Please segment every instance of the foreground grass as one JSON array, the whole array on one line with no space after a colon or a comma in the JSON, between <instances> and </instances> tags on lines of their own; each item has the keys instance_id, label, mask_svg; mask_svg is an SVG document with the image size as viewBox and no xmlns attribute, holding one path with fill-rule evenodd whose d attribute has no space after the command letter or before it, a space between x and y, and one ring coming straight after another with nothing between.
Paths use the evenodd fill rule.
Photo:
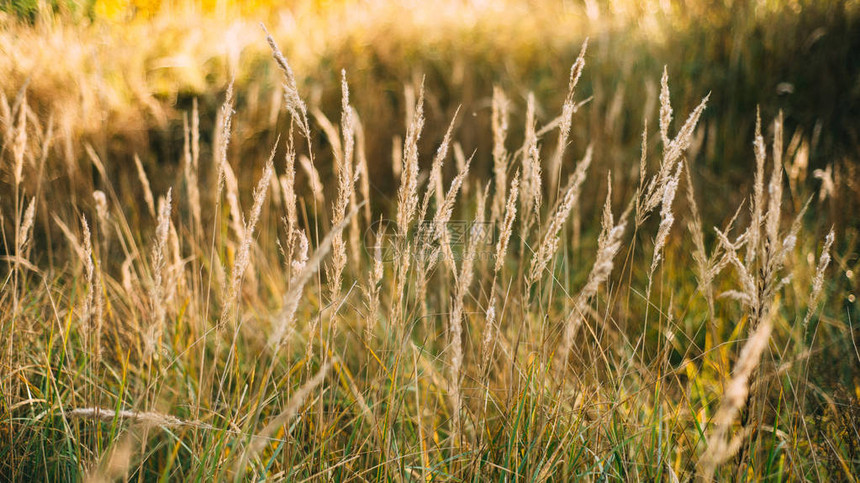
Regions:
<instances>
[{"instance_id":1,"label":"foreground grass","mask_svg":"<svg viewBox=\"0 0 860 483\"><path fill-rule=\"evenodd\" d=\"M2 289L2 392L0 474L11 480L194 479L378 480L453 479L600 480L774 479L853 480L860 464L857 355L850 288L856 268L855 241L827 219L828 192L812 193L801 177L802 151L784 142L782 116L753 130L755 144L749 151L752 188L742 204L704 223L698 205L712 209L714 193L698 189L697 167L687 161L707 99L674 115L665 73L652 123L642 134L642 157L616 167L593 155L597 147L576 141L578 113L592 108L577 82L589 56L583 54L557 86L567 94L558 116L539 123L532 95L520 106L500 89L493 93L490 178L458 144L454 120L430 160L418 159L425 121L424 90L416 85L391 168L399 182L396 197L388 201L372 181L359 111L352 108L344 75L339 121L309 107L285 59L276 53L273 63L282 73L286 119L270 158L230 156L234 98L230 90L216 120L203 118L194 103L185 115L177 169L136 164L135 187L111 179L112 167L90 148L86 166L59 175L63 183L92 182L92 195L66 198L45 161L60 154L49 125L39 125L24 95L3 105L4 166L13 203L2 219L6 263ZM241 190L243 173L259 179L254 189ZM524 111L522 128L508 120L515 108ZM319 152L318 137L324 137L331 153ZM157 178L171 190L151 192Z\"/></svg>"}]
</instances>

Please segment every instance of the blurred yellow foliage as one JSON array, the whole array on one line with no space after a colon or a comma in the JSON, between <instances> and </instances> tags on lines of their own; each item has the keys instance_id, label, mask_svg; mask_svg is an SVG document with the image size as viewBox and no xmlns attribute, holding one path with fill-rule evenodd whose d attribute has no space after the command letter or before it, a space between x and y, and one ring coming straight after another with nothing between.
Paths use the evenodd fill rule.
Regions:
<instances>
[{"instance_id":1,"label":"blurred yellow foliage","mask_svg":"<svg viewBox=\"0 0 860 483\"><path fill-rule=\"evenodd\" d=\"M162 0L98 0L95 4L95 15L98 17L113 20L124 20L130 17L143 18L150 18L160 11L162 4Z\"/></svg>"},{"instance_id":2,"label":"blurred yellow foliage","mask_svg":"<svg viewBox=\"0 0 860 483\"><path fill-rule=\"evenodd\" d=\"M277 9L295 5L298 1L252 0L173 0L95 0L94 11L96 17L116 21L135 19L151 19L159 13L170 10L189 9L199 12L211 14L218 14L237 13L241 15L249 15L264 12L270 12ZM348 4L351 0L311 0L304 3L313 9L319 11L325 11Z\"/></svg>"}]
</instances>

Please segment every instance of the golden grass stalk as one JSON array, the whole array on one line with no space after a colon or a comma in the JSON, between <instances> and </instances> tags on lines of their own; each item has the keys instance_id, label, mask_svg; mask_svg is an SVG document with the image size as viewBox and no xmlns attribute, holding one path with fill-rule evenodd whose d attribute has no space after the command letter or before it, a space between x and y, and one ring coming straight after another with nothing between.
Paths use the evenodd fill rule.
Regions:
<instances>
[{"instance_id":1,"label":"golden grass stalk","mask_svg":"<svg viewBox=\"0 0 860 483\"><path fill-rule=\"evenodd\" d=\"M664 155L663 164L674 168L675 163L690 145L692 141L694 132L710 97L710 92L701 101L693 111L689 115L687 119L670 144ZM672 170L666 169L666 176Z\"/></svg>"},{"instance_id":2,"label":"golden grass stalk","mask_svg":"<svg viewBox=\"0 0 860 483\"><path fill-rule=\"evenodd\" d=\"M621 246L621 239L624 233L630 210L629 205L619 218L617 224L614 220L611 209L611 175L608 182L609 188L603 212L601 230L598 240L598 248L596 258L585 285L579 294L580 298L588 299L596 295L598 287L608 279L613 268L613 261Z\"/></svg>"},{"instance_id":3,"label":"golden grass stalk","mask_svg":"<svg viewBox=\"0 0 860 483\"><path fill-rule=\"evenodd\" d=\"M114 421L118 419L126 420L146 426L167 429L187 427L191 428L214 429L210 425L200 422L183 420L168 414L153 412L142 412L127 410L116 411L112 409L97 407L89 407L85 408L76 408L65 412L66 417L105 421Z\"/></svg>"},{"instance_id":4,"label":"golden grass stalk","mask_svg":"<svg viewBox=\"0 0 860 483\"><path fill-rule=\"evenodd\" d=\"M376 316L379 310L380 302L380 295L381 283L384 275L383 254L384 233L382 225L382 220L380 217L379 229L375 235L374 253L372 254L373 264L372 269L369 274L368 287L365 291L367 297L368 311L365 327L365 340L369 342L375 329Z\"/></svg>"},{"instance_id":5,"label":"golden grass stalk","mask_svg":"<svg viewBox=\"0 0 860 483\"><path fill-rule=\"evenodd\" d=\"M465 293L468 289L462 281L464 273L460 277L461 282L457 284L452 312L449 320L450 354L449 395L451 400L453 415L453 433L455 440L457 446L461 437L461 420L462 398L460 383L463 358L462 334L463 300ZM467 265L468 260L464 260L463 266L464 272Z\"/></svg>"},{"instance_id":6,"label":"golden grass stalk","mask_svg":"<svg viewBox=\"0 0 860 483\"><path fill-rule=\"evenodd\" d=\"M151 258L153 277L152 285L150 289L150 306L152 317L145 340L146 353L150 355L154 353L156 345L161 338L165 322L166 312L164 297L165 250L169 234L172 194L172 190L168 190L167 196L159 201L159 205L155 239Z\"/></svg>"},{"instance_id":7,"label":"golden grass stalk","mask_svg":"<svg viewBox=\"0 0 860 483\"><path fill-rule=\"evenodd\" d=\"M183 173L185 180L189 209L192 219L192 225L198 234L202 231L201 220L201 206L198 179L199 137L199 114L197 108L197 101L195 97L193 105L192 118L191 125L189 126L187 115L183 115L184 139L183 154Z\"/></svg>"},{"instance_id":8,"label":"golden grass stalk","mask_svg":"<svg viewBox=\"0 0 860 483\"><path fill-rule=\"evenodd\" d=\"M519 194L519 171L517 171L511 184L504 212L504 218L495 250L493 276L489 299L489 304L486 314L486 320L481 352L482 372L486 370L492 357L492 344L498 332L496 324L496 285L497 279L504 265L509 243L513 230L513 225L516 215L516 204Z\"/></svg>"},{"instance_id":9,"label":"golden grass stalk","mask_svg":"<svg viewBox=\"0 0 860 483\"><path fill-rule=\"evenodd\" d=\"M532 260L528 277L528 284L530 285L537 281L558 249L560 241L559 235L571 212L577 206L582 184L585 180L588 168L591 163L593 150L590 145L583 160L578 164L574 173L570 175L563 199L550 219L550 223L545 232L543 240L540 245Z\"/></svg>"},{"instance_id":10,"label":"golden grass stalk","mask_svg":"<svg viewBox=\"0 0 860 483\"><path fill-rule=\"evenodd\" d=\"M273 325L273 331L269 338L269 346L276 350L292 335L294 329L295 317L304 287L318 269L324 257L331 250L333 237L342 231L357 212L359 207L354 207L350 213L337 225L333 226L331 230L322 241L314 252L291 282L290 288L284 297L284 303L282 308L274 318Z\"/></svg>"},{"instance_id":11,"label":"golden grass stalk","mask_svg":"<svg viewBox=\"0 0 860 483\"><path fill-rule=\"evenodd\" d=\"M234 113L233 106L233 82L232 80L227 89L224 102L221 107L218 117L217 124L215 144L216 148L216 158L215 163L217 167L217 187L215 199L217 204L219 202L222 190L225 182L226 170L229 166L227 159L232 126L232 117Z\"/></svg>"},{"instance_id":12,"label":"golden grass stalk","mask_svg":"<svg viewBox=\"0 0 860 483\"><path fill-rule=\"evenodd\" d=\"M88 280L91 289L94 292L92 314L87 318L96 320L94 326L90 323L90 327L94 336L93 349L95 360L99 360L101 356L101 342L103 329L105 300L103 291L101 289L102 284L100 263L95 262L95 276ZM95 190L93 195L101 233L103 237L106 236L107 225L108 221L108 209L106 197L103 191ZM88 247L92 253L93 260L97 260L95 252L92 252L92 246Z\"/></svg>"},{"instance_id":13,"label":"golden grass stalk","mask_svg":"<svg viewBox=\"0 0 860 483\"><path fill-rule=\"evenodd\" d=\"M237 239L241 241L245 238L245 232L244 221L240 204L238 181L232 168L229 163L225 162L223 166L223 179L225 180L226 192L226 198L230 213L230 226Z\"/></svg>"},{"instance_id":14,"label":"golden grass stalk","mask_svg":"<svg viewBox=\"0 0 860 483\"><path fill-rule=\"evenodd\" d=\"M515 219L517 211L516 204L519 194L520 178L518 170L511 185L504 211L504 220L500 231L500 235L496 247L494 273L498 274L504 265L506 255L510 238L513 232L513 223Z\"/></svg>"},{"instance_id":15,"label":"golden grass stalk","mask_svg":"<svg viewBox=\"0 0 860 483\"><path fill-rule=\"evenodd\" d=\"M493 212L492 221L500 220L502 211L505 205L505 190L508 186L508 153L505 147L505 140L508 135L508 100L500 86L494 86L493 91L493 111L492 115L493 137L493 179L495 183L495 194L493 198Z\"/></svg>"},{"instance_id":16,"label":"golden grass stalk","mask_svg":"<svg viewBox=\"0 0 860 483\"><path fill-rule=\"evenodd\" d=\"M134 159L137 170L139 180L143 189L144 199L147 208L150 214L153 218L156 216L155 205L153 194L151 190L149 181L138 154L134 154Z\"/></svg>"},{"instance_id":17,"label":"golden grass stalk","mask_svg":"<svg viewBox=\"0 0 860 483\"><path fill-rule=\"evenodd\" d=\"M699 210L695 195L691 173L688 165L684 171L686 179L686 196L688 204L690 208L690 217L687 221L687 227L692 236L694 247L692 256L696 265L697 276L700 290L704 296L708 304L709 314L712 321L714 314L714 301L712 283L713 277L710 272L711 268L711 264L705 247L703 227Z\"/></svg>"},{"instance_id":18,"label":"golden grass stalk","mask_svg":"<svg viewBox=\"0 0 860 483\"><path fill-rule=\"evenodd\" d=\"M672 205L674 200L683 166L683 163L678 163L673 176L668 179L666 184L662 190L663 194L661 205L661 219L655 241L651 264L649 269L648 280L648 287L646 293L646 300L650 298L653 276L657 266L662 259L662 252L668 239L668 236L675 219L672 210Z\"/></svg>"},{"instance_id":19,"label":"golden grass stalk","mask_svg":"<svg viewBox=\"0 0 860 483\"><path fill-rule=\"evenodd\" d=\"M644 193L645 185L645 178L647 170L648 131L648 119L647 116L643 119L643 129L641 137L641 148L639 170L639 178L637 198L637 219L638 217L640 198Z\"/></svg>"},{"instance_id":20,"label":"golden grass stalk","mask_svg":"<svg viewBox=\"0 0 860 483\"><path fill-rule=\"evenodd\" d=\"M174 287L178 289L184 280L182 269L184 263L182 257L179 235L176 228L176 226L171 220L169 231L170 252L172 255L172 263L169 269L170 278L168 280L169 287Z\"/></svg>"},{"instance_id":21,"label":"golden grass stalk","mask_svg":"<svg viewBox=\"0 0 860 483\"><path fill-rule=\"evenodd\" d=\"M753 263L757 256L763 221L764 205L764 183L766 155L766 148L764 139L761 133L761 121L759 109L757 107L756 112L756 122L754 138L754 150L756 162L756 169L754 181L753 196L751 206L751 222L747 231L747 246L746 257L749 263Z\"/></svg>"},{"instance_id":22,"label":"golden grass stalk","mask_svg":"<svg viewBox=\"0 0 860 483\"><path fill-rule=\"evenodd\" d=\"M745 431L740 432L729 440L729 434L734 421L746 404L750 388L750 379L759 363L762 355L768 345L773 326L771 318L768 314L761 320L751 336L744 345L737 361L732 371L732 377L726 387L718 409L712 420L713 428L707 436L707 449L698 463L699 478L703 481L711 481L718 466L732 457L741 446Z\"/></svg>"},{"instance_id":23,"label":"golden grass stalk","mask_svg":"<svg viewBox=\"0 0 860 483\"><path fill-rule=\"evenodd\" d=\"M447 261L453 264L454 256L451 250L449 235L447 226L452 217L456 203L459 191L468 175L472 160L471 156L467 161L464 167L452 181L441 205L437 207L437 211L432 222L432 226L434 231L431 241L439 241L442 251L445 256ZM428 270L432 268L432 261L431 266Z\"/></svg>"},{"instance_id":24,"label":"golden grass stalk","mask_svg":"<svg viewBox=\"0 0 860 483\"><path fill-rule=\"evenodd\" d=\"M560 180L561 170L564 153L568 143L570 131L572 123L572 117L577 109L577 105L574 99L575 90L585 66L585 56L588 44L588 39L586 38L577 59L571 67L570 72L568 91L567 95L563 104L561 118L559 125L559 134L558 145L552 159L549 174L549 186L553 189L558 189L557 184Z\"/></svg>"},{"instance_id":25,"label":"golden grass stalk","mask_svg":"<svg viewBox=\"0 0 860 483\"><path fill-rule=\"evenodd\" d=\"M299 95L296 80L292 70L289 64L277 45L275 41L266 28L261 23L261 26L265 33L267 41L272 51L275 60L283 74L284 82L282 85L284 92L284 99L286 107L298 125L300 131L306 139L310 137L310 132L306 106Z\"/></svg>"},{"instance_id":26,"label":"golden grass stalk","mask_svg":"<svg viewBox=\"0 0 860 483\"><path fill-rule=\"evenodd\" d=\"M639 195L636 200L636 209L635 226L640 226L647 218L650 212L663 202L665 195L665 190L670 184L677 162L685 151L690 147L696 127L709 99L710 94L704 97L700 103L690 114L674 138L670 142L668 132L672 117L672 110L669 100L668 77L665 68L661 84L661 91L660 128L664 146L659 172L644 185L647 150L647 120L643 129L642 146L642 157L640 161L640 178Z\"/></svg>"},{"instance_id":27,"label":"golden grass stalk","mask_svg":"<svg viewBox=\"0 0 860 483\"><path fill-rule=\"evenodd\" d=\"M225 294L225 301L218 326L224 327L238 299L244 274L251 261L250 251L253 243L255 230L260 218L269 186L274 175L274 169L273 162L278 142L277 140L267 162L262 175L253 193L254 202L247 220L243 228L244 235L233 263L230 281Z\"/></svg>"},{"instance_id":28,"label":"golden grass stalk","mask_svg":"<svg viewBox=\"0 0 860 483\"><path fill-rule=\"evenodd\" d=\"M723 251L724 242L720 240L720 235L730 245L736 250L742 246L746 241L747 237L747 232L745 232L733 243L724 235L731 232L737 219L741 212L743 205L742 203L735 212L733 216L728 222L722 230L714 228L716 235L717 233L719 243L714 248L708 260L708 267L707 278L712 280L727 267L732 263Z\"/></svg>"},{"instance_id":29,"label":"golden grass stalk","mask_svg":"<svg viewBox=\"0 0 860 483\"><path fill-rule=\"evenodd\" d=\"M85 272L84 273L88 289L86 297L83 304L82 312L83 332L89 334L92 329L91 320L96 290L95 275L95 265L93 259L93 249L91 232L86 218L81 216L82 240L82 253Z\"/></svg>"},{"instance_id":30,"label":"golden grass stalk","mask_svg":"<svg viewBox=\"0 0 860 483\"><path fill-rule=\"evenodd\" d=\"M736 269L741 287L741 291L737 291L731 290L721 293L719 297L729 297L741 301L743 304L751 307L757 305L758 291L756 287L756 282L746 265L740 259L737 252L739 242L732 243L725 233L716 228L714 229L721 248L724 252L723 259L726 261L719 266L731 265Z\"/></svg>"},{"instance_id":31,"label":"golden grass stalk","mask_svg":"<svg viewBox=\"0 0 860 483\"><path fill-rule=\"evenodd\" d=\"M444 182L441 168L442 164L441 161L437 166L434 162L434 167L438 166L437 170L431 170L427 193L433 193L435 205L438 208L443 203L444 197ZM423 217L419 214L419 223L423 222ZM430 189L431 185L434 189Z\"/></svg>"},{"instance_id":32,"label":"golden grass stalk","mask_svg":"<svg viewBox=\"0 0 860 483\"><path fill-rule=\"evenodd\" d=\"M508 156L505 144L508 129L509 103L501 87L495 86L493 90L492 107L493 160L494 192L491 221L495 222L501 219L505 205L505 191L507 187L507 172Z\"/></svg>"},{"instance_id":33,"label":"golden grass stalk","mask_svg":"<svg viewBox=\"0 0 860 483\"><path fill-rule=\"evenodd\" d=\"M755 150L757 163L757 172L753 198L753 214L750 227L733 244L724 233L715 229L727 263L735 268L741 285L741 291L731 290L720 295L741 301L749 309L752 334L742 350L733 370L733 376L727 385L719 408L713 419L713 428L707 436L707 450L698 463L699 477L705 481L711 481L718 466L733 456L742 445L746 430L729 438L734 421L747 403L754 371L768 345L773 327L772 310L776 294L786 279L779 280L779 271L783 268L787 254L793 250L801 226L800 221L808 206L808 202L798 214L785 237L781 241L779 231L782 184L782 118L781 113L775 122L774 157L774 166L768 186L769 195L767 212L763 214L765 226L765 240L756 233L760 222L763 203L764 144L760 134L760 123L757 118ZM736 253L740 244L757 242L758 247L748 248L748 256L742 262ZM829 247L827 239L818 266L823 274L829 259ZM811 297L817 297L814 280ZM756 252L761 254L756 265ZM804 318L804 326L809 322Z\"/></svg>"},{"instance_id":34,"label":"golden grass stalk","mask_svg":"<svg viewBox=\"0 0 860 483\"><path fill-rule=\"evenodd\" d=\"M96 361L101 357L100 347L104 308L104 298L100 289L101 283L100 270L97 265L95 253L93 249L92 234L86 218L82 216L81 220L82 234L82 250L85 280L87 285L87 294L84 300L81 312L81 329L87 349L91 350Z\"/></svg>"},{"instance_id":35,"label":"golden grass stalk","mask_svg":"<svg viewBox=\"0 0 860 483\"><path fill-rule=\"evenodd\" d=\"M416 282L419 307L423 308L426 298L426 289L428 278L428 273L432 272L441 257L453 275L456 282L457 274L454 261L455 257L451 247L448 226L456 206L457 196L468 174L472 159L470 156L464 167L452 181L450 186L441 203L437 206L436 213L432 221L428 223L421 223L418 232L418 242L415 251L417 265L416 270ZM425 199L430 198L429 187ZM409 256L407 247L404 258ZM434 188L437 192L442 190L439 188ZM434 244L438 241L438 247Z\"/></svg>"},{"instance_id":36,"label":"golden grass stalk","mask_svg":"<svg viewBox=\"0 0 860 483\"><path fill-rule=\"evenodd\" d=\"M344 130L345 144L351 147L347 148L348 162L353 171L353 177L350 187L349 205L357 206L358 202L358 196L355 187L359 180L365 178L363 172L364 166L360 164L356 164L354 160L355 154L355 110L347 104L345 109L349 112L348 116L348 122L345 120L341 123L346 125L341 129ZM350 224L349 229L349 246L351 251L350 258L354 273L358 273L361 260L361 239L359 218L355 218ZM343 84L343 88L346 89L346 79L344 73Z\"/></svg>"},{"instance_id":37,"label":"golden grass stalk","mask_svg":"<svg viewBox=\"0 0 860 483\"><path fill-rule=\"evenodd\" d=\"M741 292L730 290L720 295L739 300L749 308L752 328L756 327L760 320L764 319L774 297L784 283L777 276L783 267L787 256L794 248L800 228L800 221L809 205L808 201L797 215L785 237L780 241L779 225L781 214L782 174L781 153L782 119L780 114L775 122L774 157L774 164L768 188L769 194L767 212L760 216L759 208L764 204L758 192L754 192L754 211L750 226L735 243L731 243L726 235L718 230L716 232L728 264L736 269L742 288ZM741 243L752 243L753 239L757 240L757 247L748 248L748 255L742 263L736 252ZM757 162L757 174L763 172L763 144L757 142L756 150ZM763 237L755 231L759 228L756 221L764 218L765 232ZM755 189L759 189L757 179Z\"/></svg>"},{"instance_id":38,"label":"golden grass stalk","mask_svg":"<svg viewBox=\"0 0 860 483\"><path fill-rule=\"evenodd\" d=\"M418 194L417 189L419 172L417 143L423 128L424 120L423 108L424 98L424 89L422 80L419 96L413 110L411 103L407 102L407 119L408 125L402 153L399 157L395 151L395 166L400 166L400 185L398 189L398 199L396 220L397 226L397 248L399 256L395 273L394 291L396 295L396 301L392 303L393 309L390 320L400 322L407 275L412 257L411 243L408 237L411 224L415 217L418 204ZM423 271L419 271L419 275L423 275Z\"/></svg>"},{"instance_id":39,"label":"golden grass stalk","mask_svg":"<svg viewBox=\"0 0 860 483\"><path fill-rule=\"evenodd\" d=\"M461 144L458 142L453 142L453 154L456 167L458 172L462 171L465 167L467 160ZM471 191L470 177L467 177L464 181L461 191L464 198L468 198Z\"/></svg>"},{"instance_id":40,"label":"golden grass stalk","mask_svg":"<svg viewBox=\"0 0 860 483\"><path fill-rule=\"evenodd\" d=\"M342 151L335 153L335 161L338 180L338 194L332 209L332 224L340 224L344 219L348 207L353 196L355 180L352 163L352 155L354 147L354 139L348 88L344 72L342 72L342 114L341 129L343 137ZM326 268L331 300L336 300L340 294L342 274L347 262L346 246L341 233L335 233L332 242L332 261Z\"/></svg>"},{"instance_id":41,"label":"golden grass stalk","mask_svg":"<svg viewBox=\"0 0 860 483\"><path fill-rule=\"evenodd\" d=\"M341 86L342 90L342 106L341 129L341 133L343 137L343 162L352 169L355 144L355 128L354 113L349 100L349 90L346 75L346 71L342 70Z\"/></svg>"},{"instance_id":42,"label":"golden grass stalk","mask_svg":"<svg viewBox=\"0 0 860 483\"><path fill-rule=\"evenodd\" d=\"M481 351L481 364L482 372L485 372L489 365L493 351L493 342L497 334L496 319L496 309L495 296L492 296L485 314L486 321L485 322L484 334Z\"/></svg>"},{"instance_id":43,"label":"golden grass stalk","mask_svg":"<svg viewBox=\"0 0 860 483\"><path fill-rule=\"evenodd\" d=\"M290 130L290 134L287 142L285 158L285 174L279 178L279 182L284 205L286 211L285 222L287 234L287 245L292 252L298 228L298 221L297 198L295 188L295 181L296 171L295 167L296 155L292 134L292 130Z\"/></svg>"},{"instance_id":44,"label":"golden grass stalk","mask_svg":"<svg viewBox=\"0 0 860 483\"><path fill-rule=\"evenodd\" d=\"M566 367L567 359L587 308L588 301L597 294L599 286L607 281L614 267L614 259L621 247L621 242L626 226L626 220L634 204L629 205L616 224L611 209L611 176L607 180L608 190L603 212L601 232L598 238L598 247L595 261L583 287L574 299L573 308L564 325L565 329L564 336L556 356L557 364L562 370Z\"/></svg>"},{"instance_id":45,"label":"golden grass stalk","mask_svg":"<svg viewBox=\"0 0 860 483\"><path fill-rule=\"evenodd\" d=\"M240 472L244 470L245 465L248 460L253 458L269 444L273 435L282 427L294 417L296 416L308 397L324 380L331 366L331 362L326 362L314 376L292 394L284 409L266 425L263 429L253 436L252 441L245 450L241 453L242 455L236 462L234 470L238 479Z\"/></svg>"},{"instance_id":46,"label":"golden grass stalk","mask_svg":"<svg viewBox=\"0 0 860 483\"><path fill-rule=\"evenodd\" d=\"M349 236L350 258L353 273L358 273L362 262L361 251L361 228L359 218L357 218L350 223L349 230ZM361 165L356 165L355 168L353 181L356 183L362 178L363 168ZM354 188L350 197L350 206L358 206L358 196Z\"/></svg>"},{"instance_id":47,"label":"golden grass stalk","mask_svg":"<svg viewBox=\"0 0 860 483\"><path fill-rule=\"evenodd\" d=\"M32 240L31 233L35 218L35 198L31 198L25 210L21 221L19 230L18 231L19 235L17 251L19 257L22 257L26 250L30 241Z\"/></svg>"},{"instance_id":48,"label":"golden grass stalk","mask_svg":"<svg viewBox=\"0 0 860 483\"><path fill-rule=\"evenodd\" d=\"M522 150L522 174L520 196L522 230L523 235L522 239L524 243L531 228L539 217L542 197L542 185L540 155L537 136L535 132L535 99L533 93L529 93L527 105L525 133L525 138Z\"/></svg>"},{"instance_id":49,"label":"golden grass stalk","mask_svg":"<svg viewBox=\"0 0 860 483\"><path fill-rule=\"evenodd\" d=\"M425 220L431 197L435 196L437 209L438 210L444 201L444 193L442 175L442 168L448 152L454 127L459 111L458 107L437 150L431 165L428 185L424 195L418 215L418 222L421 223Z\"/></svg>"},{"instance_id":50,"label":"golden grass stalk","mask_svg":"<svg viewBox=\"0 0 860 483\"><path fill-rule=\"evenodd\" d=\"M673 111L671 106L669 86L668 85L668 74L667 67L665 65L661 79L661 90L659 98L660 102L660 107L659 122L661 138L663 145L664 151L667 150L670 144L669 131L669 125L671 124Z\"/></svg>"},{"instance_id":51,"label":"golden grass stalk","mask_svg":"<svg viewBox=\"0 0 860 483\"><path fill-rule=\"evenodd\" d=\"M832 227L825 238L825 242L817 265L809 298L807 313L803 321L803 327L807 328L810 320L820 301L822 296L824 281L824 274L831 260L830 250L834 241L834 231Z\"/></svg>"},{"instance_id":52,"label":"golden grass stalk","mask_svg":"<svg viewBox=\"0 0 860 483\"><path fill-rule=\"evenodd\" d=\"M397 228L401 237L405 238L411 224L415 217L418 200L417 190L419 169L418 162L418 148L417 143L422 131L424 122L423 108L424 96L424 88L422 83L412 120L407 129L406 138L404 142L401 181L398 194Z\"/></svg>"},{"instance_id":53,"label":"golden grass stalk","mask_svg":"<svg viewBox=\"0 0 860 483\"><path fill-rule=\"evenodd\" d=\"M484 225L485 213L485 195L481 194L478 203L478 210L470 231L469 241L463 259L459 276L456 281L454 299L449 323L451 355L450 364L450 394L452 398L454 434L458 441L462 435L461 421L462 395L460 385L464 355L462 341L463 333L464 301L472 283L474 272L475 259L477 255L477 247L482 235L477 230L485 229ZM466 173L468 169L468 165L461 174Z\"/></svg>"},{"instance_id":54,"label":"golden grass stalk","mask_svg":"<svg viewBox=\"0 0 860 483\"><path fill-rule=\"evenodd\" d=\"M87 256L81 243L71 230L56 213L52 213L52 218L53 220L63 233L64 237L75 254L83 263L86 263Z\"/></svg>"},{"instance_id":55,"label":"golden grass stalk","mask_svg":"<svg viewBox=\"0 0 860 483\"><path fill-rule=\"evenodd\" d=\"M298 247L292 260L291 261L291 283L305 267L308 261L309 243L307 236L305 234L304 230L298 229L295 236L297 241Z\"/></svg>"},{"instance_id":56,"label":"golden grass stalk","mask_svg":"<svg viewBox=\"0 0 860 483\"><path fill-rule=\"evenodd\" d=\"M779 227L781 214L782 194L782 179L783 171L782 156L783 134L783 114L780 109L778 116L774 121L774 137L772 149L773 155L773 167L768 185L768 207L765 220L765 226L768 242L772 248L779 245Z\"/></svg>"},{"instance_id":57,"label":"golden grass stalk","mask_svg":"<svg viewBox=\"0 0 860 483\"><path fill-rule=\"evenodd\" d=\"M370 226L371 222L370 187L370 172L366 152L366 142L364 129L358 113L353 110L352 115L356 142L355 153L357 166L357 170L361 173L359 187L364 205L364 216L366 226Z\"/></svg>"},{"instance_id":58,"label":"golden grass stalk","mask_svg":"<svg viewBox=\"0 0 860 483\"><path fill-rule=\"evenodd\" d=\"M304 155L299 155L299 163L308 178L310 182L312 193L318 206L324 206L325 202L325 198L321 178L318 172L314 166L310 158Z\"/></svg>"}]
</instances>

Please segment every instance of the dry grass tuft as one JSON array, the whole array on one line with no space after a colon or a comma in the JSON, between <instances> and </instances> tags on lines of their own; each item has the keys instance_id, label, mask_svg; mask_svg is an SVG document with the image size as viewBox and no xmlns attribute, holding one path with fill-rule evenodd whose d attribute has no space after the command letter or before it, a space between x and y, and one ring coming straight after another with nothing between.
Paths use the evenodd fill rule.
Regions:
<instances>
[{"instance_id":1,"label":"dry grass tuft","mask_svg":"<svg viewBox=\"0 0 860 483\"><path fill-rule=\"evenodd\" d=\"M670 96L668 68L646 85L641 142L615 144L628 129L624 93L636 80L624 71L615 92L606 92L586 69L586 55L603 60L604 45L583 44L568 74L565 64L558 99L543 96L553 84L521 83L513 73L464 96L462 110L448 100L454 91L436 92L436 71L406 83L395 116L406 115L405 132L394 126L380 99L367 99L363 67L328 84L303 77L307 62L293 44L279 43L263 28L278 86L244 80L239 57L245 30L224 31L231 80L223 92L177 97L176 111L146 111L171 135L152 145L179 158L167 161L157 148L129 158L127 173L109 147L114 140L80 138L42 118L51 107L29 103L26 88L15 99L0 95L0 233L3 245L0 324L0 474L12 480L159 479L234 481L589 480L856 479L857 433L853 337L856 232L825 216L853 190L852 172L841 165L806 179L817 143L798 128L785 147L782 139L798 119L780 114L765 134L758 113L745 113L752 142L749 185L726 187L712 169L722 133L703 114L710 96L688 106ZM452 69L452 86L482 67L465 61ZM818 197L806 181L825 182ZM373 86L399 97L399 88ZM648 153L655 140L663 151Z\"/></svg>"}]
</instances>

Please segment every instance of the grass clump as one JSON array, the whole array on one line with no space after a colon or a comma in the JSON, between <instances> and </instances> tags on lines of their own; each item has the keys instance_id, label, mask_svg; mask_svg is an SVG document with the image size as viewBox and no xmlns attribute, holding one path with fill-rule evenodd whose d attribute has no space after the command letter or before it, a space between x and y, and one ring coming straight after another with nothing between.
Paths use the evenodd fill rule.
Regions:
<instances>
[{"instance_id":1,"label":"grass clump","mask_svg":"<svg viewBox=\"0 0 860 483\"><path fill-rule=\"evenodd\" d=\"M825 203L800 181L784 193L787 175L782 115L773 122L770 157L759 121L755 130L753 187L742 204L714 219L701 214L696 201L715 194L695 190L697 167L690 152L709 101L707 94L676 130L665 69L659 99L659 135L643 128L641 160L621 169L595 155L595 144L576 143L577 113L590 107L576 82L587 69L588 51L584 45L570 72L568 91L557 120L540 123L534 95L527 95L520 147L514 147L508 113L518 105L499 87L492 92L491 169L481 170L458 139L456 115L423 170L427 92L422 85L411 96L405 131L390 158L400 186L389 202L369 174L359 110L352 105L348 73L341 73L341 122L336 125L305 97L276 41L268 38L280 74L285 122L267 157L231 157L235 91L230 86L217 119L206 120L194 104L183 125L181 169L149 168L135 160L137 187L120 186L92 147L87 172L60 174L92 183L91 198L49 189L56 180L40 168L62 148L52 144L51 127L36 125L24 92L17 103L3 97L3 160L13 203L3 204L4 267L0 327L5 346L0 375L0 474L12 480L122 479L307 480L527 480L854 479L860 462L857 441L856 348L852 352L854 306L837 307L843 285L836 270L851 270L853 241L821 216ZM317 136L326 136L333 163L318 152ZM255 174L255 188L244 191L242 171ZM149 180L157 176L168 189L154 192ZM819 364L836 361L839 371L823 373ZM651 139L660 140L661 154L648 148ZM453 156L454 176L442 167Z\"/></svg>"}]
</instances>

